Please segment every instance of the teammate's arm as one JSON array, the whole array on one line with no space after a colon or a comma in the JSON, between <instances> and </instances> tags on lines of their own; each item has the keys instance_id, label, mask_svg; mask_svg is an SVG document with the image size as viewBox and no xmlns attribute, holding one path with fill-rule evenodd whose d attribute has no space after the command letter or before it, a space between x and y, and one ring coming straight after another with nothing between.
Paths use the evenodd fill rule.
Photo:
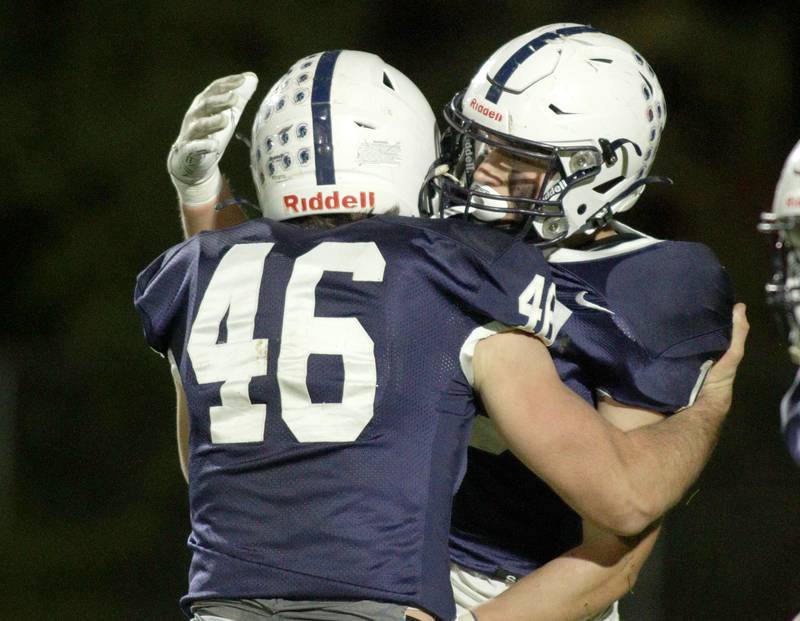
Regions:
<instances>
[{"instance_id":1,"label":"teammate's arm","mask_svg":"<svg viewBox=\"0 0 800 621\"><path fill-rule=\"evenodd\" d=\"M503 614L532 621L575 621L589 619L603 612L616 601L632 590L641 568L651 552L660 531L660 520L635 537L622 537L584 519L582 543L549 562L515 584L511 589L516 589L512 595L500 595ZM663 420L664 415L654 411L622 405L604 398L598 404L598 412L608 421L620 430L627 431Z\"/></svg>"},{"instance_id":2,"label":"teammate's arm","mask_svg":"<svg viewBox=\"0 0 800 621\"><path fill-rule=\"evenodd\" d=\"M230 190L219 169L219 162L231 138L245 106L256 89L258 80L254 73L247 72L217 79L195 97L184 117L179 134L168 155L167 166L170 176L179 198L184 233L187 238L200 231L223 228L246 221L246 216L234 205L217 210L216 206L230 197Z\"/></svg>"},{"instance_id":3,"label":"teammate's arm","mask_svg":"<svg viewBox=\"0 0 800 621\"><path fill-rule=\"evenodd\" d=\"M503 333L485 339L476 346L474 360L475 386L496 426L516 455L583 517L610 531L627 536L638 534L679 500L707 462L731 402L733 380L744 351L744 343L748 329L744 306L739 304L734 309L732 342L728 351L712 369L695 404L662 422L628 432L620 431L608 423L579 397L562 384L545 346L534 337L516 332Z\"/></svg>"},{"instance_id":4,"label":"teammate's arm","mask_svg":"<svg viewBox=\"0 0 800 621\"><path fill-rule=\"evenodd\" d=\"M582 544L551 561L522 579L500 595L478 607L474 612L479 621L582 621L593 618L630 589L641 565L652 549L657 536L658 523L636 537L613 539L603 536L597 539L591 534L586 534Z\"/></svg>"},{"instance_id":5,"label":"teammate's arm","mask_svg":"<svg viewBox=\"0 0 800 621\"><path fill-rule=\"evenodd\" d=\"M223 175L220 193L208 202L198 205L187 205L181 202L180 207L182 228L186 239L202 231L219 230L240 224L246 221L247 217L236 204L225 204L227 200L232 198L232 193L230 189L228 180ZM217 205L226 205L218 209Z\"/></svg>"}]
</instances>

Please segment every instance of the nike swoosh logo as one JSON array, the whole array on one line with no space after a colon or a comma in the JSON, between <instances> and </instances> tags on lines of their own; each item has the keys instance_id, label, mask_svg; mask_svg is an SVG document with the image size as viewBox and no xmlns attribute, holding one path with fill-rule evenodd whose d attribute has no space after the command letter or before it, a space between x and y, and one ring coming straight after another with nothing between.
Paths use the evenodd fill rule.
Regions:
<instances>
[{"instance_id":1,"label":"nike swoosh logo","mask_svg":"<svg viewBox=\"0 0 800 621\"><path fill-rule=\"evenodd\" d=\"M575 297L575 301L578 305L603 312L613 315L616 313L608 309L593 303L585 299L586 295L590 292L586 291L580 291Z\"/></svg>"}]
</instances>

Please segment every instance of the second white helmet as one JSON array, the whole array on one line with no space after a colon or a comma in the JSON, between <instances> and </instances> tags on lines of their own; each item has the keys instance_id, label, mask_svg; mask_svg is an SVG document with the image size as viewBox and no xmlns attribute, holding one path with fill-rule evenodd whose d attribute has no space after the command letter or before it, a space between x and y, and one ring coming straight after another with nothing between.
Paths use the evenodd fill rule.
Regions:
<instances>
[{"instance_id":1,"label":"second white helmet","mask_svg":"<svg viewBox=\"0 0 800 621\"><path fill-rule=\"evenodd\" d=\"M452 134L442 142L450 148L449 155L444 148L439 169L446 163L448 174L433 181L439 186L431 193L442 196L442 209L461 203L469 208L499 213L516 212L526 216L541 240L555 242L579 232L593 232L617 213L632 207L647 183L666 179L648 176L666 120L666 103L656 74L643 57L624 41L581 24L560 23L545 26L515 38L498 49L478 71L467 88L456 95L444 113ZM480 186L470 177L487 153L498 148L511 160L518 160L530 166L537 164L547 171L543 182L532 196L499 196L489 188Z\"/></svg>"},{"instance_id":2,"label":"second white helmet","mask_svg":"<svg viewBox=\"0 0 800 621\"><path fill-rule=\"evenodd\" d=\"M270 90L261 105L254 120L251 145L251 168L262 212L266 217L281 220L319 214L344 213L384 213L396 207L401 215L418 216L418 193L431 161L436 157L438 135L433 111L422 93L406 76L374 54L356 51L342 50L314 54L297 61Z\"/></svg>"}]
</instances>

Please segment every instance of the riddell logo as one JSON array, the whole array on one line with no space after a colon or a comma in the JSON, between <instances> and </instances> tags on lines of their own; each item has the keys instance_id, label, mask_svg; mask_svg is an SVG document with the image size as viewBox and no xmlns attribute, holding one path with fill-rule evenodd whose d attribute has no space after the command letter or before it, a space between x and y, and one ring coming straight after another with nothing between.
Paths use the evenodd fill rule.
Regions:
<instances>
[{"instance_id":1,"label":"riddell logo","mask_svg":"<svg viewBox=\"0 0 800 621\"><path fill-rule=\"evenodd\" d=\"M492 109L482 104L478 103L477 99L473 98L470 102L470 107L478 112L484 116L501 122L503 118L503 114L498 111Z\"/></svg>"},{"instance_id":2,"label":"riddell logo","mask_svg":"<svg viewBox=\"0 0 800 621\"><path fill-rule=\"evenodd\" d=\"M338 190L327 194L319 192L309 197L299 197L295 194L285 195L283 200L286 210L298 213L309 211L336 210L343 208L348 209L363 209L374 208L375 202L375 192L361 192L357 194L341 194Z\"/></svg>"},{"instance_id":3,"label":"riddell logo","mask_svg":"<svg viewBox=\"0 0 800 621\"><path fill-rule=\"evenodd\" d=\"M789 207L800 207L800 197L788 197L786 201L786 206Z\"/></svg>"}]
</instances>

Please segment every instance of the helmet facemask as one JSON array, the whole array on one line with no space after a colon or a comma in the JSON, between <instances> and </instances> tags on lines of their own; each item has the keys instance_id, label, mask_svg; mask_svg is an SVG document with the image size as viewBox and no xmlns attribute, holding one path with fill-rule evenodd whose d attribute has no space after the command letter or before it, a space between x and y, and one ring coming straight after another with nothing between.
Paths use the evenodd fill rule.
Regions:
<instances>
[{"instance_id":1,"label":"helmet facemask","mask_svg":"<svg viewBox=\"0 0 800 621\"><path fill-rule=\"evenodd\" d=\"M466 117L461 111L463 92L458 94L444 110L444 117L448 124L441 143L442 154L429 172L428 181L422 195L422 209L430 215L444 217L460 214L483 221L496 222L504 218L506 224L526 235L530 234L537 238L540 245L554 244L577 232L590 232L605 225L612 215L611 204L602 206L596 213L585 216L586 204L574 207L585 223L581 230L570 230L567 209L569 192L590 183L603 171L603 166L616 163L618 149L626 144L640 153L638 146L625 139L613 141L600 140L600 147L590 144L558 146L523 139L492 130ZM617 196L616 203L644 185L662 178L649 177L643 179L623 195ZM494 172L502 178L505 193L498 192L490 180ZM481 175L481 166L490 171Z\"/></svg>"},{"instance_id":2,"label":"helmet facemask","mask_svg":"<svg viewBox=\"0 0 800 621\"><path fill-rule=\"evenodd\" d=\"M794 363L800 365L800 142L798 142L790 153L785 162L774 193L771 211L762 214L757 228L759 232L770 234L773 238L773 275L765 287L767 302L774 310L779 326L789 341L789 351Z\"/></svg>"},{"instance_id":3,"label":"helmet facemask","mask_svg":"<svg viewBox=\"0 0 800 621\"><path fill-rule=\"evenodd\" d=\"M800 365L800 216L794 216L777 218L771 213L763 213L758 227L758 231L774 235L772 259L773 263L773 274L765 288L767 304L773 309L777 323L784 338L788 338L790 355L794 363Z\"/></svg>"},{"instance_id":4,"label":"helmet facemask","mask_svg":"<svg viewBox=\"0 0 800 621\"><path fill-rule=\"evenodd\" d=\"M525 220L523 227L540 246L558 243L574 235L591 235L606 225L615 215L632 207L648 183L670 181L664 177L648 176L666 119L666 104L654 70L629 44L580 24L551 24L519 36L500 47L480 68L467 87L455 97L444 112L450 139L443 147L443 156L429 172L429 180L440 175L441 183L432 182L429 194L442 197L442 206L459 206L459 210L506 210ZM531 158L541 161L546 175L535 194L514 196L478 187L469 176L470 148L477 167L481 144L504 149L509 158Z\"/></svg>"}]
</instances>

